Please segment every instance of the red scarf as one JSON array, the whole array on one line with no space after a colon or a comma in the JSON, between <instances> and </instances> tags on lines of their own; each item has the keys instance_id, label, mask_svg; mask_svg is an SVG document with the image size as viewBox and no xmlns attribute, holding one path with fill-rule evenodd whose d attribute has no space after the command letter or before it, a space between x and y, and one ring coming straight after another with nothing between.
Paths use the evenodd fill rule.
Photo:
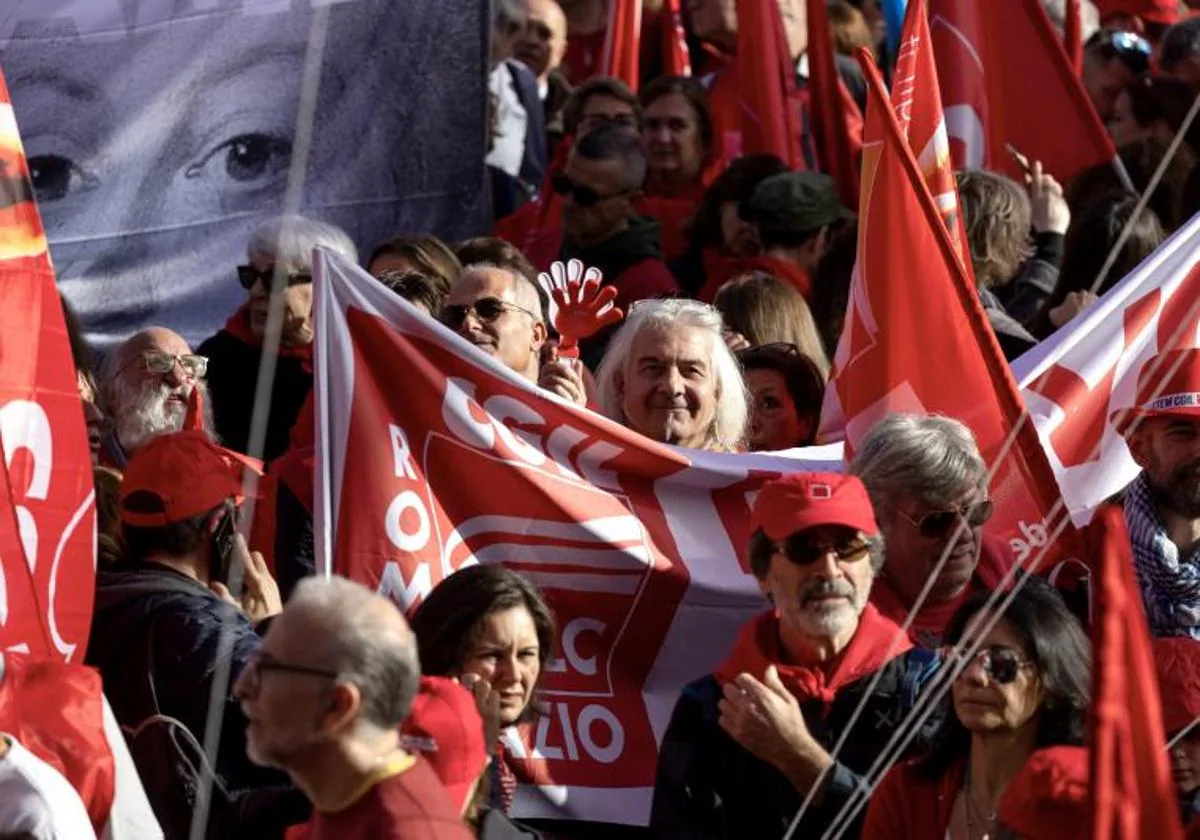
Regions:
<instances>
[{"instance_id":1,"label":"red scarf","mask_svg":"<svg viewBox=\"0 0 1200 840\"><path fill-rule=\"evenodd\" d=\"M262 338L254 335L249 325L249 301L240 307L227 321L223 331L250 347L262 348ZM285 358L293 358L302 361L305 371L312 372L313 366L313 353L314 343L300 346L287 345L281 342L278 348L278 356Z\"/></svg>"},{"instance_id":2,"label":"red scarf","mask_svg":"<svg viewBox=\"0 0 1200 840\"><path fill-rule=\"evenodd\" d=\"M714 674L720 683L731 682L739 673L747 673L762 681L768 665L775 665L784 686L801 703L815 699L831 704L840 689L878 670L890 660L908 651L913 645L908 638L896 638L901 635L899 626L879 613L869 602L859 617L858 627L848 646L835 661L826 666L784 665L779 647L780 632L779 620L773 611L763 613L743 628L728 659Z\"/></svg>"}]
</instances>

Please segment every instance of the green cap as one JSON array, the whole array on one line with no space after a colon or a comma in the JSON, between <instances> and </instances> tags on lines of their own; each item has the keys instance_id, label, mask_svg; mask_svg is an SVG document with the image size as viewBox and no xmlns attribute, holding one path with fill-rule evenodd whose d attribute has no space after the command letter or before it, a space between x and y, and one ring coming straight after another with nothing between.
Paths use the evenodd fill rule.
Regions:
<instances>
[{"instance_id":1,"label":"green cap","mask_svg":"<svg viewBox=\"0 0 1200 840\"><path fill-rule=\"evenodd\" d=\"M768 177L758 184L749 200L744 202L740 210L741 217L762 229L801 234L815 231L835 222L852 218L854 214L842 204L833 178L826 174L814 172L788 172Z\"/></svg>"}]
</instances>

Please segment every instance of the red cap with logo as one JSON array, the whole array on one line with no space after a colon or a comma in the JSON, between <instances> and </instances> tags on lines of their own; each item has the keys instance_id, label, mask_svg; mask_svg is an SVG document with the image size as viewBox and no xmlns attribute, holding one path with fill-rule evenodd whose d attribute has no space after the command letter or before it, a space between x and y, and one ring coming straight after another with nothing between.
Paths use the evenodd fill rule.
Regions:
<instances>
[{"instance_id":1,"label":"red cap with logo","mask_svg":"<svg viewBox=\"0 0 1200 840\"><path fill-rule=\"evenodd\" d=\"M1200 348L1190 348L1162 353L1146 361L1139 374L1136 400L1133 407L1112 413L1112 418L1122 432L1126 431L1130 422L1136 417L1147 417L1180 415L1200 418Z\"/></svg>"},{"instance_id":2,"label":"red cap with logo","mask_svg":"<svg viewBox=\"0 0 1200 840\"><path fill-rule=\"evenodd\" d=\"M484 725L472 694L453 680L436 677L421 677L419 691L414 700L410 714L401 726L402 743L409 751L421 754L430 764L461 813L488 763L490 755L484 742Z\"/></svg>"},{"instance_id":3,"label":"red cap with logo","mask_svg":"<svg viewBox=\"0 0 1200 840\"><path fill-rule=\"evenodd\" d=\"M1069 840L1086 836L1090 813L1088 752L1084 747L1056 746L1034 752L1024 766L1010 782L1001 800L998 814L1000 823L1026 840Z\"/></svg>"},{"instance_id":4,"label":"red cap with logo","mask_svg":"<svg viewBox=\"0 0 1200 840\"><path fill-rule=\"evenodd\" d=\"M868 494L860 479L855 476L832 473L798 473L768 482L759 491L752 510L752 529L761 529L771 540L782 540L795 533L814 527L831 525L848 527L875 536L879 531Z\"/></svg>"},{"instance_id":5,"label":"red cap with logo","mask_svg":"<svg viewBox=\"0 0 1200 840\"><path fill-rule=\"evenodd\" d=\"M233 498L238 504L242 499L244 470L252 464L212 442L204 431L187 430L156 436L139 448L128 463L121 486L121 521L136 527L162 527L198 516L220 506L226 499ZM161 504L154 511L131 510L126 503L134 493L147 493L158 497Z\"/></svg>"}]
</instances>

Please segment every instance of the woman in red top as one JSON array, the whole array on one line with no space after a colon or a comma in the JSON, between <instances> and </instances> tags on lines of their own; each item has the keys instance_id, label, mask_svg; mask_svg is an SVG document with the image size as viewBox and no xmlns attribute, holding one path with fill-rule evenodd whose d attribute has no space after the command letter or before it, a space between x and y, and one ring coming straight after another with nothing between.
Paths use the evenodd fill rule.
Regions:
<instances>
[{"instance_id":1,"label":"woman in red top","mask_svg":"<svg viewBox=\"0 0 1200 840\"><path fill-rule=\"evenodd\" d=\"M999 803L1009 783L1036 750L1054 745L1081 745L1090 697L1091 648L1083 630L1057 594L1049 585L1036 578L1027 580L999 621L992 622L995 613L984 609L990 592L974 596L953 615L944 637L955 648L948 661L957 668L960 642L965 650L982 634L978 649L953 682L944 717L928 755L891 768L873 795L867 813L862 840L980 840L997 835Z\"/></svg>"}]
</instances>

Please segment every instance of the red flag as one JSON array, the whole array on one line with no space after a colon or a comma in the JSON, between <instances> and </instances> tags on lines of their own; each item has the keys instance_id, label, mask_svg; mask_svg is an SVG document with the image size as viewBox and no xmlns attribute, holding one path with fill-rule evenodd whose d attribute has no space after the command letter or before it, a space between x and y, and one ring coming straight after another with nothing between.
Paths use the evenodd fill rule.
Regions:
<instances>
[{"instance_id":1,"label":"red flag","mask_svg":"<svg viewBox=\"0 0 1200 840\"><path fill-rule=\"evenodd\" d=\"M725 149L727 159L746 154L775 154L795 170L806 169L802 153L803 134L800 118L800 97L796 89L795 66L789 50L777 0L742 0L738 4L738 28L735 67L741 110L741 148L736 150Z\"/></svg>"},{"instance_id":2,"label":"red flag","mask_svg":"<svg viewBox=\"0 0 1200 840\"><path fill-rule=\"evenodd\" d=\"M682 17L680 0L665 0L661 10L661 29L663 57L663 76L692 76L692 70L685 29Z\"/></svg>"},{"instance_id":3,"label":"red flag","mask_svg":"<svg viewBox=\"0 0 1200 840\"><path fill-rule=\"evenodd\" d=\"M828 440L844 434L849 450L888 412L938 413L957 418L971 428L986 462L995 467L990 489L996 510L987 532L1006 541L1017 563L1034 557L1066 515L1061 505L1054 509L1057 494L1053 478L1014 381L990 327L975 288L966 275L917 164L904 139L881 80L868 52L861 49L858 56L868 83L868 108L857 260L844 331L836 353L822 418L822 436ZM1074 548L1067 540L1059 548Z\"/></svg>"},{"instance_id":4,"label":"red flag","mask_svg":"<svg viewBox=\"0 0 1200 840\"><path fill-rule=\"evenodd\" d=\"M859 165L862 149L862 115L836 69L835 52L829 25L826 0L806 0L809 39L808 50L808 84L811 107L811 129L814 136L820 168L834 178L844 203L849 207L858 206Z\"/></svg>"},{"instance_id":5,"label":"red flag","mask_svg":"<svg viewBox=\"0 0 1200 840\"><path fill-rule=\"evenodd\" d=\"M1083 50L1081 0L1066 0L1065 9L1064 32L1064 46L1071 66L1076 74L1082 73Z\"/></svg>"},{"instance_id":6,"label":"red flag","mask_svg":"<svg viewBox=\"0 0 1200 840\"><path fill-rule=\"evenodd\" d=\"M1165 748L1166 742L1148 628L1133 570L1133 557L1123 513L1116 505L1105 505L1085 531L1089 548L1099 556L1100 572L1097 593L1098 618L1093 659L1095 689L1091 709L1093 740L1091 775L1092 821L1090 836L1094 840L1182 840L1183 834Z\"/></svg>"},{"instance_id":7,"label":"red flag","mask_svg":"<svg viewBox=\"0 0 1200 840\"><path fill-rule=\"evenodd\" d=\"M1089 165L1116 160L1116 151L1039 0L1010 0L1002 3L967 0L929 0L930 23L948 125L956 168L992 168L1022 180L1024 173L1004 148L1009 143L1030 158L1042 161L1045 169L1063 184Z\"/></svg>"},{"instance_id":8,"label":"red flag","mask_svg":"<svg viewBox=\"0 0 1200 840\"><path fill-rule=\"evenodd\" d=\"M0 485L0 563L5 585L0 591L0 648L26 644L32 652L56 652L68 659L86 649L92 611L95 559L93 478L87 435L66 328L42 225L33 199L29 173L7 88L0 76L0 287L4 293L0 312L0 447L3 451Z\"/></svg>"},{"instance_id":9,"label":"red flag","mask_svg":"<svg viewBox=\"0 0 1200 840\"><path fill-rule=\"evenodd\" d=\"M605 50L604 75L619 79L636 92L639 84L639 62L642 25L642 0L611 0L610 5Z\"/></svg>"},{"instance_id":10,"label":"red flag","mask_svg":"<svg viewBox=\"0 0 1200 840\"><path fill-rule=\"evenodd\" d=\"M906 137L963 263L964 270L973 283L973 270L960 211L953 165L929 28L925 0L909 0L906 10L893 73L891 100L902 134Z\"/></svg>"}]
</instances>

